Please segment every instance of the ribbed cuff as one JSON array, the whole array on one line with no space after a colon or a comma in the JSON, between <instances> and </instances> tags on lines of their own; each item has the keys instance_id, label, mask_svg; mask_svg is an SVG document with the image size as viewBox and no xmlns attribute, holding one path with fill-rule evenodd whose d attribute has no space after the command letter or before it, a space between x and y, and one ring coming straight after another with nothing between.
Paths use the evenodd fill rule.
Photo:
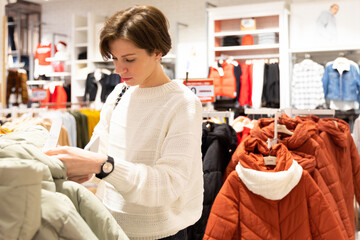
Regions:
<instances>
[{"instance_id":1,"label":"ribbed cuff","mask_svg":"<svg viewBox=\"0 0 360 240\"><path fill-rule=\"evenodd\" d=\"M130 173L131 170L134 171L134 164L126 161L120 160L120 161L114 158L115 162L115 167L113 172L103 179L104 180L112 185L119 191L123 192L127 192L132 188L132 184L128 184L134 182L129 179L131 174Z\"/></svg>"}]
</instances>

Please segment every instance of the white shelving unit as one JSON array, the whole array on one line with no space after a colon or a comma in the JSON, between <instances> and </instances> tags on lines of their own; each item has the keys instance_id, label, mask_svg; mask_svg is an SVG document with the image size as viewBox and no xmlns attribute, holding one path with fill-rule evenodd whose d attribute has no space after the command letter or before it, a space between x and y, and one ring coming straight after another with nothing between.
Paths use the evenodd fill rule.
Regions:
<instances>
[{"instance_id":1,"label":"white shelving unit","mask_svg":"<svg viewBox=\"0 0 360 240\"><path fill-rule=\"evenodd\" d=\"M287 4L283 2L274 2L270 3L264 3L212 8L207 9L208 13L208 66L211 66L215 60L230 56L237 60L241 59L270 58L279 58L280 78L280 108L290 107L290 95L288 94L290 89L289 77L289 65L290 61L288 49L289 47L289 32L288 28L289 12ZM222 46L222 39L227 36L237 36L241 37L245 35L252 35L254 39L254 45L250 45ZM264 33L273 33L278 36L278 41L273 44L257 44L257 37ZM241 30L241 19L252 18L256 20L256 29L252 30Z\"/></svg>"},{"instance_id":2,"label":"white shelving unit","mask_svg":"<svg viewBox=\"0 0 360 240\"><path fill-rule=\"evenodd\" d=\"M99 38L99 33L97 30L97 26L105 22L105 17L96 15L92 13L88 13L87 15L73 15L72 23L73 49L72 53L71 82L72 87L71 98L71 103L76 103L81 102L84 95L85 89L85 82L87 74L95 70L95 60L94 60L97 55L96 51L98 50L96 39ZM83 55L86 51L86 58L79 59L79 54L83 53Z\"/></svg>"}]
</instances>

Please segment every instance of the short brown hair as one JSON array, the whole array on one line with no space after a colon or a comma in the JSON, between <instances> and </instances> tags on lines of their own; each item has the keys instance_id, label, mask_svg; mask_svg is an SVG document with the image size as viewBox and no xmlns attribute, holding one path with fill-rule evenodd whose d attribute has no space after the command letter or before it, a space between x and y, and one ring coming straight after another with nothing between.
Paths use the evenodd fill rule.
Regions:
<instances>
[{"instance_id":1,"label":"short brown hair","mask_svg":"<svg viewBox=\"0 0 360 240\"><path fill-rule=\"evenodd\" d=\"M138 48L145 49L150 54L157 50L161 52L163 57L167 54L171 48L171 39L168 31L169 27L168 20L160 10L152 6L136 6L116 13L106 21L100 35L100 51L102 56L105 60L110 59L112 55L110 51L109 44L112 40L121 39L128 40L135 44Z\"/></svg>"}]
</instances>

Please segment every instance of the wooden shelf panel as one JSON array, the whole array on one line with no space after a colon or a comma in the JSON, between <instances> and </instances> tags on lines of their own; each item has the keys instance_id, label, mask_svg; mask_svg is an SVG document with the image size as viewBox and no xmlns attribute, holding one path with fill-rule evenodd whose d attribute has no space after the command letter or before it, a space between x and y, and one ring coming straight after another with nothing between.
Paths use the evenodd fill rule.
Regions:
<instances>
[{"instance_id":1,"label":"wooden shelf panel","mask_svg":"<svg viewBox=\"0 0 360 240\"><path fill-rule=\"evenodd\" d=\"M217 37L232 36L236 36L251 35L255 35L265 33L279 33L279 28L270 28L268 29L261 29L242 31L230 31L220 32L214 33L214 36Z\"/></svg>"}]
</instances>

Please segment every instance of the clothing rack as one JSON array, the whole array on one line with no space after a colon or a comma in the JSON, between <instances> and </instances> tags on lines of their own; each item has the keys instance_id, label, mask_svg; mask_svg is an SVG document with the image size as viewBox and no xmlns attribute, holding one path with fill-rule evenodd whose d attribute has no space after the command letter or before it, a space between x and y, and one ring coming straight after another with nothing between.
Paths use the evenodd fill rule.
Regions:
<instances>
[{"instance_id":1,"label":"clothing rack","mask_svg":"<svg viewBox=\"0 0 360 240\"><path fill-rule=\"evenodd\" d=\"M85 105L87 106L91 104L93 102L78 102L74 103L70 102L64 102L60 103L40 103L41 108L42 107L51 106L70 106L81 105Z\"/></svg>"},{"instance_id":2,"label":"clothing rack","mask_svg":"<svg viewBox=\"0 0 360 240\"><path fill-rule=\"evenodd\" d=\"M231 124L233 122L234 118L234 112L230 111L203 111L202 116L203 118L220 117L224 117L229 119L229 124Z\"/></svg>"},{"instance_id":3,"label":"clothing rack","mask_svg":"<svg viewBox=\"0 0 360 240\"><path fill-rule=\"evenodd\" d=\"M264 59L275 58L279 58L279 54L261 54L259 55L245 55L231 56L234 59L241 59L239 60L246 59ZM221 56L214 59L218 60L225 59L229 57L229 56Z\"/></svg>"},{"instance_id":4,"label":"clothing rack","mask_svg":"<svg viewBox=\"0 0 360 240\"><path fill-rule=\"evenodd\" d=\"M332 109L299 109L287 108L283 109L271 108L264 108L254 109L249 108L245 109L245 114L251 114L256 115L254 114L265 115L274 115L278 112L281 111L291 117L302 115L315 115L330 116L334 117L336 112L336 110Z\"/></svg>"}]
</instances>

